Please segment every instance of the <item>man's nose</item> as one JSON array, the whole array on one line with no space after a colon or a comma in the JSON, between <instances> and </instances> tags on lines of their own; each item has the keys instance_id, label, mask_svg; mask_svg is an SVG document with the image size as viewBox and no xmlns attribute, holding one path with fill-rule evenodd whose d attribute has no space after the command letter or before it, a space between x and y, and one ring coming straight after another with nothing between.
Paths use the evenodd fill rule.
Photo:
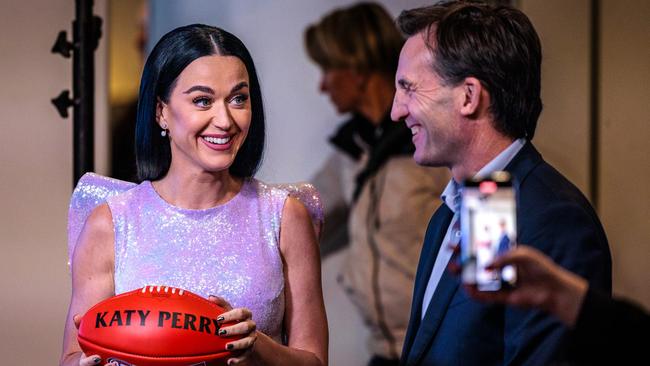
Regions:
<instances>
[{"instance_id":1,"label":"man's nose","mask_svg":"<svg viewBox=\"0 0 650 366\"><path fill-rule=\"evenodd\" d=\"M392 120L398 122L404 120L408 114L406 106L404 104L401 100L399 91L397 91L394 96L390 115Z\"/></svg>"}]
</instances>

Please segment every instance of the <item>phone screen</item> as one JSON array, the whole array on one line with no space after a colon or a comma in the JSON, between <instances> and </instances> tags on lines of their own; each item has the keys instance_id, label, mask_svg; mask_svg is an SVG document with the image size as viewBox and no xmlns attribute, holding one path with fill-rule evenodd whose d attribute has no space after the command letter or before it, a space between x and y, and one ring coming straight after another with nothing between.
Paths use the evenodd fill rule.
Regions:
<instances>
[{"instance_id":1,"label":"phone screen","mask_svg":"<svg viewBox=\"0 0 650 366\"><path fill-rule=\"evenodd\" d=\"M480 291L496 291L505 286L513 286L516 281L516 269L508 265L501 270L490 270L485 267L493 262L494 258L514 247L516 242L516 207L515 194L510 176L507 172L497 172L487 179L466 181L462 189L461 218L461 248L462 282L468 284L475 284Z\"/></svg>"}]
</instances>

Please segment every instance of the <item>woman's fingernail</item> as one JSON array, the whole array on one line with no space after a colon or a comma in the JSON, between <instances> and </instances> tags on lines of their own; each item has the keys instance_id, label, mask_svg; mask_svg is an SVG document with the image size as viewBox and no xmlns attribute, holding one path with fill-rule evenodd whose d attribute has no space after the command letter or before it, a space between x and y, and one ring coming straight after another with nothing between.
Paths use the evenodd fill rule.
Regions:
<instances>
[{"instance_id":1,"label":"woman's fingernail","mask_svg":"<svg viewBox=\"0 0 650 366\"><path fill-rule=\"evenodd\" d=\"M223 335L227 334L227 331L224 329L220 329L219 331L219 335Z\"/></svg>"},{"instance_id":2,"label":"woman's fingernail","mask_svg":"<svg viewBox=\"0 0 650 366\"><path fill-rule=\"evenodd\" d=\"M228 350L232 350L234 347L234 345L230 343L226 345L226 347Z\"/></svg>"},{"instance_id":3,"label":"woman's fingernail","mask_svg":"<svg viewBox=\"0 0 650 366\"><path fill-rule=\"evenodd\" d=\"M101 359L100 357L94 357L93 359L93 363L96 364L100 363Z\"/></svg>"},{"instance_id":4,"label":"woman's fingernail","mask_svg":"<svg viewBox=\"0 0 650 366\"><path fill-rule=\"evenodd\" d=\"M222 316L218 316L220 317L217 317L217 322L220 323L224 321L226 319Z\"/></svg>"}]
</instances>

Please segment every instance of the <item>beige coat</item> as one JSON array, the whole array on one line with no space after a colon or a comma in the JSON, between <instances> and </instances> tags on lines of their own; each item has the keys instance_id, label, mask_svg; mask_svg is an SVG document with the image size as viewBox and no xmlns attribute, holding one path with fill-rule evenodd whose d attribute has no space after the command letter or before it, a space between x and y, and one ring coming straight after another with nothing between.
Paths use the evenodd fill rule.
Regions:
<instances>
[{"instance_id":1,"label":"beige coat","mask_svg":"<svg viewBox=\"0 0 650 366\"><path fill-rule=\"evenodd\" d=\"M340 278L341 283L353 302L358 308L371 332L369 347L372 354L390 358L399 358L409 319L413 285L421 248L429 218L441 203L440 196L450 177L448 170L444 168L431 168L418 166L410 156L392 157L376 174L367 181L357 201L352 208L349 220L350 247Z\"/></svg>"}]
</instances>

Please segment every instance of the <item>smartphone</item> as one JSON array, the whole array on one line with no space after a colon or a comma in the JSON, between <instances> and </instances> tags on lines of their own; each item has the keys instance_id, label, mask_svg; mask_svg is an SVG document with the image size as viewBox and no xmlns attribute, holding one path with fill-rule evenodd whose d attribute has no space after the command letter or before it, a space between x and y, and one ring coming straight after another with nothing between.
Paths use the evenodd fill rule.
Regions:
<instances>
[{"instance_id":1,"label":"smartphone","mask_svg":"<svg viewBox=\"0 0 650 366\"><path fill-rule=\"evenodd\" d=\"M461 236L460 251L462 271L462 282L466 284L476 284L478 291L497 291L503 288L514 286L516 282L516 269L512 266L507 266L499 270L491 270L486 268L496 257L516 246L516 197L511 177L508 172L498 171L487 178L478 180L471 179L465 181L461 189L461 209L460 218Z\"/></svg>"}]
</instances>

